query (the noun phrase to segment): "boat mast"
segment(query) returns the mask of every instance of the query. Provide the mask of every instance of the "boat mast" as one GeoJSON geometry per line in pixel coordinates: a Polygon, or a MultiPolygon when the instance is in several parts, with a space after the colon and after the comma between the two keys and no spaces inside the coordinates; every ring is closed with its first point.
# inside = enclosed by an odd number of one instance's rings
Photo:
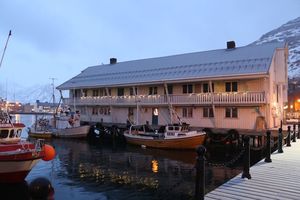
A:
{"type": "Polygon", "coordinates": [[[11,35],[11,30],[10,30],[8,35],[4,49],[2,55],[0,63],[0,69],[3,61],[3,59],[5,54],[9,39],[11,35]]]}
{"type": "Polygon", "coordinates": [[[167,99],[168,106],[170,118],[170,124],[173,124],[173,107],[170,100],[169,94],[168,87],[166,83],[164,83],[164,86],[167,99]]]}

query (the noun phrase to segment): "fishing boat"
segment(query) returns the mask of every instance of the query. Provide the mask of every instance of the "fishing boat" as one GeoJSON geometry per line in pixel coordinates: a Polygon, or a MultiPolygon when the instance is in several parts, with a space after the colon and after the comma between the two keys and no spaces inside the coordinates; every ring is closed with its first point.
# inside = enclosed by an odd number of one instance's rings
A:
{"type": "Polygon", "coordinates": [[[53,120],[54,120],[55,128],[53,131],[53,135],[56,137],[65,138],[86,138],[90,130],[90,125],[81,125],[80,122],[80,115],[79,111],[74,112],[76,113],[69,112],[65,113],[61,113],[60,115],[56,115],[53,120]]]}
{"type": "Polygon", "coordinates": [[[0,110],[0,183],[13,183],[22,182],[31,170],[41,159],[46,160],[52,160],[55,156],[55,150],[51,146],[46,144],[41,140],[36,140],[34,143],[22,140],[21,139],[21,135],[22,129],[26,126],[22,123],[13,123],[8,113],[0,110]]]}
{"type": "Polygon", "coordinates": [[[45,118],[44,116],[38,119],[36,114],[36,119],[34,123],[31,127],[28,128],[28,133],[29,137],[36,138],[41,138],[48,139],[52,137],[53,129],[52,131],[53,127],[50,124],[49,119],[45,118]]]}
{"type": "Polygon", "coordinates": [[[189,125],[185,123],[180,124],[170,124],[165,126],[161,126],[158,130],[153,130],[147,125],[138,125],[140,126],[134,125],[130,126],[129,130],[125,131],[124,134],[126,140],[129,144],[138,145],[144,147],[158,148],[167,149],[194,149],[198,146],[203,144],[205,140],[206,133],[203,131],[189,130],[189,125]]]}

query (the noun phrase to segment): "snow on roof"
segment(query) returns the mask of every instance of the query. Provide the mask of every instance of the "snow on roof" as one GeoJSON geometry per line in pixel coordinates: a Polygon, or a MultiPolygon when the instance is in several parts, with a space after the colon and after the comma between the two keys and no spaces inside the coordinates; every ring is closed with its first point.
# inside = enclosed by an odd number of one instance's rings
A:
{"type": "Polygon", "coordinates": [[[111,64],[92,66],[85,69],[81,73],[57,87],[57,89],[63,90],[81,88],[110,87],[121,85],[137,85],[180,80],[189,80],[205,78],[212,78],[228,76],[256,74],[267,74],[276,48],[285,48],[285,42],[276,42],[259,45],[251,45],[230,49],[223,49],[200,52],[182,54],[163,57],[145,59],[122,62],[111,64]]]}

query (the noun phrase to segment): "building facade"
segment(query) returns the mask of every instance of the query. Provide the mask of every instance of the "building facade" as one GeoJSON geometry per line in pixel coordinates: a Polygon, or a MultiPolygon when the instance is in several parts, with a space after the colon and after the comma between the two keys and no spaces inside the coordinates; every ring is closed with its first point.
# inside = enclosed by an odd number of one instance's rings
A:
{"type": "Polygon", "coordinates": [[[114,58],[110,59],[110,64],[89,67],[76,76],[56,88],[60,90],[69,90],[69,99],[64,99],[64,103],[81,111],[82,120],[90,122],[125,123],[129,121],[135,124],[149,123],[155,125],[164,125],[170,123],[187,122],[193,127],[208,128],[261,130],[278,127],[283,118],[284,108],[287,102],[287,85],[288,81],[287,68],[288,49],[285,43],[273,43],[240,47],[235,47],[235,42],[227,42],[227,48],[223,49],[201,52],[123,62],[119,62],[114,58]]]}

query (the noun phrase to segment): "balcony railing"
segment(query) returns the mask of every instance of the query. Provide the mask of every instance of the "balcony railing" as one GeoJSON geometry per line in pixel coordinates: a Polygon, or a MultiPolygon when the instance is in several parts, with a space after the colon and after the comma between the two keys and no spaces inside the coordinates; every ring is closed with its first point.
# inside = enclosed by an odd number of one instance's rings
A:
{"type": "MultiPolygon", "coordinates": [[[[261,104],[266,103],[266,97],[264,92],[238,92],[234,93],[202,93],[198,94],[176,95],[169,95],[169,102],[174,105],[209,105],[213,104],[218,105],[240,105],[244,104],[248,105],[253,104],[261,104]]],[[[84,97],[72,99],[64,99],[64,104],[74,105],[72,104],[81,105],[115,105],[119,105],[128,106],[137,104],[142,105],[168,105],[168,99],[166,95],[138,95],[137,97],[133,96],[116,96],[108,97],[110,96],[98,97],[84,97]]]]}

